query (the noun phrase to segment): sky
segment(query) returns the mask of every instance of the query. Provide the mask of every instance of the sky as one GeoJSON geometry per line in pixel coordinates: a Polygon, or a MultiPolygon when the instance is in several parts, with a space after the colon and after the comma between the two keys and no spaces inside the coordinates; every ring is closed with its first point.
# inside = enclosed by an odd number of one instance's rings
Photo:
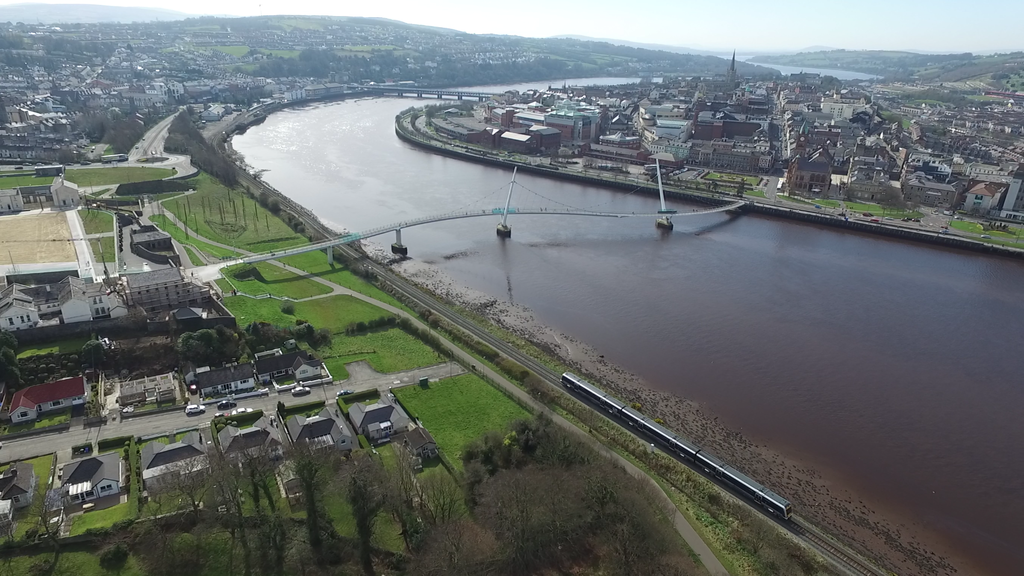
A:
{"type": "MultiPolygon", "coordinates": [[[[864,0],[847,3],[811,2],[804,0],[732,0],[726,3],[691,0],[646,0],[636,5],[618,0],[521,0],[506,4],[483,0],[446,0],[438,3],[427,0],[333,0],[177,0],[165,3],[144,3],[137,0],[61,0],[49,3],[72,3],[163,8],[189,13],[245,16],[279,14],[384,17],[412,23],[450,28],[473,33],[492,33],[539,37],[568,34],[688,47],[703,50],[736,50],[743,52],[797,51],[811,46],[851,49],[883,49],[934,52],[992,52],[1024,49],[1024,40],[1018,32],[1024,19],[1024,2],[1013,0],[864,0]]],[[[15,14],[5,16],[3,6],[27,0],[0,0],[0,21],[17,19],[15,14]]]]}

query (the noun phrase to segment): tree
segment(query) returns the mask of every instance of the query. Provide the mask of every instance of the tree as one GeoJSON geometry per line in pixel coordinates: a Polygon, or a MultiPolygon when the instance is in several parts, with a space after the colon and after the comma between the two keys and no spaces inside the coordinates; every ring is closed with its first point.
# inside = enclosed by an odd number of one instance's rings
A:
{"type": "Polygon", "coordinates": [[[10,385],[18,385],[21,381],[21,375],[16,352],[18,345],[16,338],[8,332],[0,332],[0,380],[10,385]]]}
{"type": "Polygon", "coordinates": [[[384,476],[382,465],[376,460],[368,456],[363,456],[356,459],[349,483],[348,499],[351,506],[356,525],[356,533],[360,546],[359,553],[361,566],[368,576],[374,576],[372,557],[372,538],[377,519],[385,505],[384,476]]]}
{"type": "Polygon", "coordinates": [[[300,442],[293,445],[289,453],[294,472],[301,488],[306,514],[307,541],[318,563],[326,561],[331,555],[336,554],[338,550],[329,550],[325,545],[325,539],[337,540],[337,535],[323,509],[322,502],[325,486],[336,463],[337,453],[329,450],[314,450],[308,443],[300,442]]]}
{"type": "Polygon", "coordinates": [[[82,346],[81,359],[91,367],[95,368],[103,364],[105,349],[102,343],[98,340],[89,340],[82,346]]]}
{"type": "Polygon", "coordinates": [[[447,524],[459,519],[464,515],[463,494],[461,487],[449,474],[433,474],[422,479],[419,483],[421,508],[425,518],[431,525],[438,525],[447,524]]]}
{"type": "Polygon", "coordinates": [[[167,473],[168,478],[166,489],[172,494],[189,504],[190,512],[193,518],[198,517],[204,499],[211,485],[210,476],[210,464],[207,456],[196,456],[172,464],[172,470],[167,473]]]}

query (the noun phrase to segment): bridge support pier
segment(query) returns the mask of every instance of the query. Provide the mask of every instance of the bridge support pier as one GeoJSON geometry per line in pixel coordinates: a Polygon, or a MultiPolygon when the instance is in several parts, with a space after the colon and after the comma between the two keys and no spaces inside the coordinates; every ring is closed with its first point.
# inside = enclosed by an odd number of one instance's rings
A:
{"type": "Polygon", "coordinates": [[[674,226],[670,217],[666,215],[665,217],[656,219],[655,225],[657,229],[660,229],[669,231],[673,230],[674,226]]]}
{"type": "Polygon", "coordinates": [[[402,244],[401,231],[400,228],[395,230],[396,236],[396,240],[391,246],[391,250],[393,254],[404,256],[408,256],[408,248],[402,244]]]}
{"type": "Polygon", "coordinates": [[[329,247],[326,251],[328,264],[333,266],[334,262],[334,249],[333,247],[329,247]]]}
{"type": "Polygon", "coordinates": [[[499,223],[496,229],[496,233],[499,238],[511,238],[512,232],[511,227],[503,223],[499,223]]]}

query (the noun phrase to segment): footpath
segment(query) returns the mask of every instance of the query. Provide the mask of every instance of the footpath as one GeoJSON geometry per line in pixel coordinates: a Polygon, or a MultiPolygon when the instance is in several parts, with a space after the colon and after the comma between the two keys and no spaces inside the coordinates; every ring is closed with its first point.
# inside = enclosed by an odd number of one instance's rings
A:
{"type": "MultiPolygon", "coordinates": [[[[332,293],[311,297],[313,299],[342,294],[350,296],[383,309],[398,317],[406,318],[422,331],[432,331],[440,340],[445,348],[464,366],[476,366],[476,371],[484,375],[520,403],[527,406],[537,414],[542,414],[612,461],[633,476],[649,484],[659,498],[675,529],[694,552],[711,576],[730,576],[724,566],[656,481],[628,460],[598,441],[589,434],[536,400],[525,391],[494,370],[484,365],[474,357],[429,327],[414,316],[398,308],[296,268],[271,260],[275,264],[304,278],[311,279],[330,288],[332,293]]],[[[247,251],[199,236],[190,230],[190,234],[199,241],[245,254],[252,254],[247,251]]],[[[164,215],[180,228],[185,229],[184,224],[166,210],[164,215]]]]}

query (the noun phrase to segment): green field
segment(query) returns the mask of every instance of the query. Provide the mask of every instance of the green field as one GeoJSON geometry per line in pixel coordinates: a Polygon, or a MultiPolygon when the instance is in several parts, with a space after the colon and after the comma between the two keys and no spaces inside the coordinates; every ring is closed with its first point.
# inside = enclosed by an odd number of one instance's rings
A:
{"type": "Polygon", "coordinates": [[[334,379],[339,380],[347,378],[349,374],[343,365],[364,359],[374,370],[383,373],[396,372],[433,365],[445,361],[445,358],[439,357],[436,352],[417,339],[397,327],[386,330],[372,331],[362,335],[348,336],[337,334],[333,337],[331,345],[322,347],[314,351],[315,355],[322,359],[334,379]]]}
{"type": "Polygon", "coordinates": [[[245,56],[249,52],[250,48],[247,46],[211,46],[210,49],[234,56],[239,57],[245,56]]]}
{"type": "Polygon", "coordinates": [[[66,179],[82,187],[89,186],[107,185],[159,180],[175,175],[174,169],[142,167],[119,167],[80,169],[67,169],[66,174],[66,179]]]}
{"type": "Polygon", "coordinates": [[[198,255],[196,250],[189,246],[183,246],[186,253],[190,262],[194,266],[201,266],[205,264],[205,262],[198,255]]]}
{"type": "Polygon", "coordinates": [[[114,217],[112,213],[104,211],[87,209],[79,212],[86,234],[92,234],[114,232],[114,217]]]}
{"type": "Polygon", "coordinates": [[[235,315],[240,326],[245,326],[255,321],[267,322],[279,326],[293,326],[296,319],[305,319],[317,328],[328,328],[333,332],[342,331],[351,323],[376,319],[386,314],[382,309],[347,295],[337,295],[324,298],[294,303],[295,315],[287,315],[280,311],[281,302],[273,299],[254,299],[242,296],[224,298],[224,305],[235,315]]]}
{"type": "Polygon", "coordinates": [[[173,239],[183,245],[188,244],[205,253],[210,256],[217,258],[231,258],[238,257],[239,253],[234,251],[207,243],[196,239],[190,235],[187,238],[185,231],[171,222],[167,216],[160,214],[155,214],[150,216],[150,221],[162,230],[171,235],[173,239]]]}
{"type": "Polygon", "coordinates": [[[108,508],[90,511],[75,517],[74,518],[69,535],[73,536],[84,533],[86,530],[96,528],[106,528],[111,526],[116,522],[129,518],[129,507],[127,501],[108,508]]]}
{"type": "Polygon", "coordinates": [[[24,186],[31,186],[50,185],[53,181],[55,177],[35,177],[30,171],[28,175],[12,177],[6,177],[0,178],[0,189],[9,189],[24,186]]]}
{"type": "Polygon", "coordinates": [[[1016,227],[1010,227],[1008,232],[993,230],[987,230],[980,224],[973,222],[961,220],[954,220],[949,224],[952,228],[974,234],[980,235],[984,234],[992,237],[992,239],[1006,240],[1010,241],[1009,243],[1003,242],[998,242],[1001,244],[1007,244],[1011,245],[1020,241],[1020,234],[1024,229],[1016,227]]]}
{"type": "Polygon", "coordinates": [[[243,293],[255,296],[267,294],[295,299],[300,299],[330,293],[330,288],[311,279],[300,276],[268,262],[260,262],[253,265],[238,265],[223,270],[223,275],[229,279],[234,288],[243,293]],[[245,273],[250,272],[253,268],[260,273],[261,278],[253,278],[245,273]],[[240,279],[239,275],[247,276],[240,279]]]}
{"type": "Polygon", "coordinates": [[[256,201],[237,190],[231,190],[207,174],[202,174],[187,181],[198,191],[183,198],[165,201],[163,206],[191,229],[206,239],[253,252],[262,252],[300,245],[309,242],[306,238],[296,233],[284,222],[259,205],[256,201]]]}
{"type": "Polygon", "coordinates": [[[326,254],[317,250],[280,259],[282,263],[307,272],[354,291],[391,305],[409,311],[406,307],[391,296],[365,280],[357,276],[342,264],[328,264],[326,254]]]}
{"type": "Polygon", "coordinates": [[[920,218],[924,215],[917,211],[887,207],[882,205],[846,201],[845,204],[848,210],[860,214],[864,212],[869,212],[876,215],[887,216],[895,218],[901,218],[905,217],[914,218],[920,218]]]}
{"type": "Polygon", "coordinates": [[[760,182],[760,178],[753,176],[746,176],[733,174],[713,172],[710,172],[703,176],[703,179],[712,180],[718,180],[724,182],[737,182],[744,181],[751,187],[757,186],[760,182]]]}
{"type": "MultiPolygon", "coordinates": [[[[323,501],[325,511],[332,521],[339,534],[348,538],[356,538],[356,529],[354,516],[347,495],[344,490],[331,490],[326,492],[323,501]]],[[[373,544],[377,547],[394,552],[404,551],[404,542],[401,535],[401,528],[391,515],[385,512],[379,516],[374,528],[373,544]]],[[[305,513],[301,512],[292,516],[305,518],[305,513]]],[[[385,448],[392,448],[388,444],[385,448]]]]}
{"type": "Polygon", "coordinates": [[[115,239],[112,237],[104,237],[97,239],[89,240],[95,262],[105,262],[112,263],[116,262],[115,239]]]}
{"type": "Polygon", "coordinates": [[[505,429],[514,420],[529,418],[529,413],[498,390],[474,374],[466,374],[432,383],[426,388],[416,385],[399,388],[392,391],[401,402],[431,433],[455,466],[461,467],[461,452],[468,444],[488,431],[505,429]]]}
{"type": "Polygon", "coordinates": [[[57,353],[66,354],[70,353],[79,354],[83,346],[91,338],[84,336],[80,337],[70,338],[53,342],[23,346],[19,346],[17,358],[24,358],[35,355],[57,353]]]}
{"type": "Polygon", "coordinates": [[[100,566],[100,555],[94,550],[81,550],[73,546],[61,547],[60,553],[56,555],[56,565],[51,569],[40,572],[37,567],[55,558],[54,553],[49,551],[32,554],[14,555],[3,561],[1,570],[3,574],[20,575],[43,574],[86,576],[145,576],[145,572],[134,557],[130,556],[124,566],[112,570],[108,570],[100,566]]]}

